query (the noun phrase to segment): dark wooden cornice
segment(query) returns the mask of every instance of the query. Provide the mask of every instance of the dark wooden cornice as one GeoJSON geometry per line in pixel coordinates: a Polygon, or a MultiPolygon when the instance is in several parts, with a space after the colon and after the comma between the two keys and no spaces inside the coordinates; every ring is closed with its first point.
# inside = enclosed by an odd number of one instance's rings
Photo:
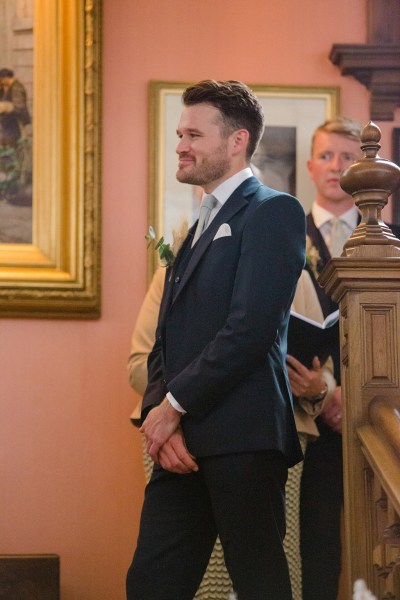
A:
{"type": "Polygon", "coordinates": [[[378,120],[394,120],[394,111],[400,104],[400,45],[385,45],[367,44],[363,45],[341,44],[334,44],[329,55],[331,62],[339,68],[342,75],[351,75],[371,91],[371,100],[370,109],[371,119],[378,120]]]}

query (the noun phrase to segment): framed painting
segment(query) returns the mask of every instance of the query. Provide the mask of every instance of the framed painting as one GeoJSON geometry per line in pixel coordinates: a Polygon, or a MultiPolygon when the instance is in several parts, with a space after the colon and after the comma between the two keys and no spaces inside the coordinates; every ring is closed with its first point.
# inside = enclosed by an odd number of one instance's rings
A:
{"type": "MultiPolygon", "coordinates": [[[[307,212],[315,196],[314,186],[308,177],[306,165],[310,152],[312,134],[317,126],[339,113],[340,91],[338,87],[273,86],[249,84],[261,102],[265,115],[265,130],[251,165],[254,172],[266,185],[297,195],[307,212]]],[[[175,150],[177,143],[176,129],[181,111],[181,95],[190,82],[151,81],[149,87],[149,190],[148,223],[154,228],[157,238],[164,236],[166,242],[172,241],[172,231],[178,229],[183,219],[190,225],[197,219],[200,192],[195,186],[183,185],[176,180],[177,158],[175,150]]],[[[148,273],[150,277],[158,265],[157,253],[149,253],[148,273]]]]}
{"type": "MultiPolygon", "coordinates": [[[[7,237],[0,240],[0,317],[75,318],[96,318],[100,316],[100,160],[101,138],[100,126],[101,86],[101,0],[35,0],[33,26],[33,89],[31,206],[30,239],[7,237]]],[[[15,197],[2,195],[3,209],[15,202],[15,197]]],[[[12,217],[19,220],[16,211],[12,217]]]]}
{"type": "MultiPolygon", "coordinates": [[[[392,157],[393,162],[400,166],[400,128],[393,128],[392,133],[392,157]]],[[[392,221],[396,224],[400,224],[400,186],[392,196],[392,221]]]]}

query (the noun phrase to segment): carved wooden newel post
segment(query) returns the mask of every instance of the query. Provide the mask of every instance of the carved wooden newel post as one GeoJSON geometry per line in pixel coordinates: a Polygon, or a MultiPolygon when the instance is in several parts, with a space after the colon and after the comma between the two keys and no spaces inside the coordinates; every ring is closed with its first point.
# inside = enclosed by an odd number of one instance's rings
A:
{"type": "MultiPolygon", "coordinates": [[[[364,128],[361,139],[364,158],[350,166],[342,175],[341,184],[344,190],[353,196],[362,216],[360,223],[345,245],[342,256],[331,260],[321,275],[319,282],[340,306],[340,332],[343,406],[343,417],[345,548],[348,575],[347,598],[352,599],[352,587],[355,580],[362,578],[379,599],[400,598],[397,588],[400,559],[400,552],[398,546],[389,564],[383,530],[397,523],[400,507],[381,475],[381,467],[375,470],[371,462],[379,461],[378,443],[369,453],[368,441],[362,435],[374,430],[373,406],[382,403],[399,416],[400,407],[400,242],[381,219],[381,210],[386,205],[388,197],[400,184],[400,167],[378,156],[380,135],[380,129],[371,122],[364,128]],[[383,510],[383,517],[379,517],[379,510],[383,510]]],[[[393,477],[400,478],[400,453],[396,464],[396,449],[392,450],[389,445],[384,448],[390,454],[382,462],[382,469],[393,458],[393,477]]]]}

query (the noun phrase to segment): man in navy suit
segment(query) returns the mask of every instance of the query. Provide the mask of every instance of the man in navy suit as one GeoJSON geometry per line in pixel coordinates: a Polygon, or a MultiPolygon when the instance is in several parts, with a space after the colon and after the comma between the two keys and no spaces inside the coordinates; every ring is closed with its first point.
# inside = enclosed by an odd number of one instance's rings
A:
{"type": "Polygon", "coordinates": [[[288,467],[302,460],[293,414],[291,396],[285,363],[289,312],[295,288],[305,260],[305,215],[300,203],[291,196],[266,187],[252,175],[249,165],[263,130],[262,106],[248,87],[239,82],[203,81],[186,89],[183,95],[183,109],[177,131],[178,181],[201,186],[207,195],[212,195],[208,223],[200,237],[195,223],[180,249],[172,268],[168,268],[154,348],[148,360],[149,381],[142,404],[142,429],[147,441],[147,450],[156,464],[145,495],[137,547],[127,578],[127,600],[193,600],[218,534],[223,545],[226,565],[240,600],[292,599],[288,569],[282,543],[285,534],[284,493],[288,467]]]}

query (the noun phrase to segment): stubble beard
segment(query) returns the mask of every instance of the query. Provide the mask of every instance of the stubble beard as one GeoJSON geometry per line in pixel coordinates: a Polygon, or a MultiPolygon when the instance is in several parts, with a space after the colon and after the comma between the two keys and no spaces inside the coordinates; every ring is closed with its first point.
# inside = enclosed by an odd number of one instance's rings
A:
{"type": "Polygon", "coordinates": [[[189,169],[179,169],[176,173],[176,177],[179,182],[194,185],[203,186],[220,179],[227,173],[228,173],[231,166],[229,158],[221,152],[221,155],[217,158],[212,157],[212,161],[205,159],[201,165],[197,166],[195,164],[189,169]]]}

